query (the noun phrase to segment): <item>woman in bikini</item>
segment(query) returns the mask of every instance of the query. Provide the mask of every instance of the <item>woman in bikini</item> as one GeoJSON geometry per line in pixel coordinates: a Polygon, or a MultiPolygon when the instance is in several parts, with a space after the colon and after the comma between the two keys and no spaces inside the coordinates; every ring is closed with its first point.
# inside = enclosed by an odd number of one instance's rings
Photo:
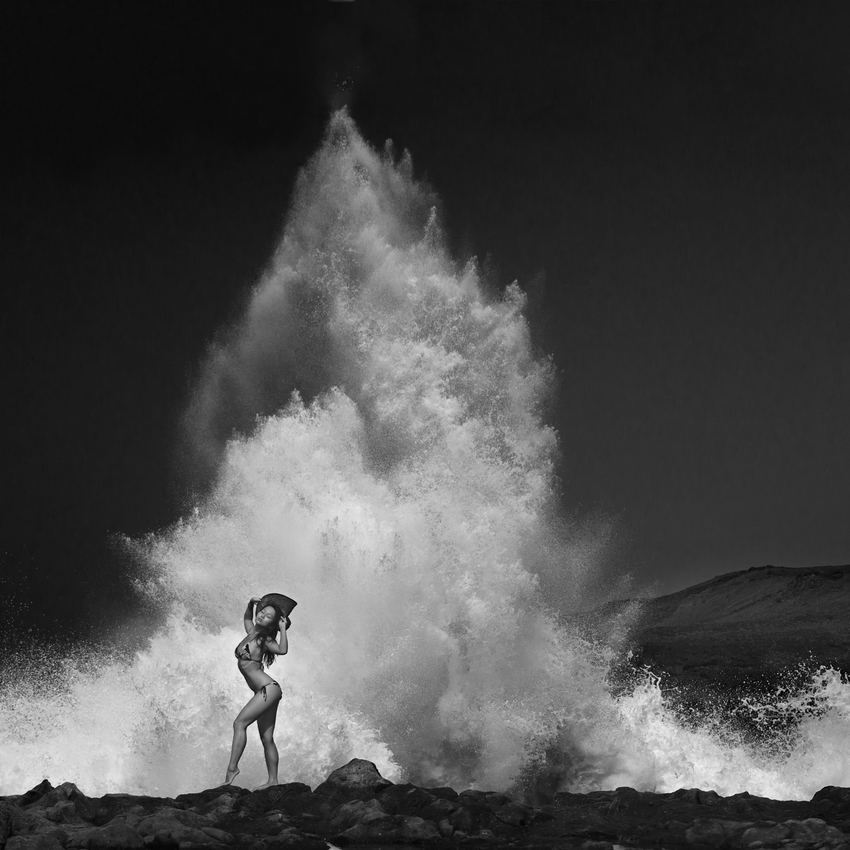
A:
{"type": "Polygon", "coordinates": [[[269,780],[260,789],[278,784],[278,751],[273,738],[278,706],[282,695],[281,686],[262,669],[271,665],[276,655],[285,655],[288,650],[287,630],[291,624],[288,616],[296,602],[280,594],[271,594],[265,597],[252,597],[244,613],[244,624],[247,635],[236,647],[235,653],[240,671],[254,694],[235,719],[231,753],[226,775],[226,784],[230,784],[239,772],[238,764],[246,744],[248,726],[256,721],[263,747],[269,780]]]}

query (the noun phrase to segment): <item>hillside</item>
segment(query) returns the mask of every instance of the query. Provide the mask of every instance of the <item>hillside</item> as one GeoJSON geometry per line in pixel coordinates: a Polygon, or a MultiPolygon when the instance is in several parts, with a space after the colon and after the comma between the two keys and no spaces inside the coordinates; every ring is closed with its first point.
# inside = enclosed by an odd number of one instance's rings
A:
{"type": "Polygon", "coordinates": [[[771,565],[725,574],[675,593],[653,599],[612,602],[599,611],[598,626],[602,632],[626,631],[625,647],[631,649],[637,662],[667,673],[686,684],[713,683],[736,686],[755,680],[775,681],[783,671],[797,667],[801,662],[830,665],[850,672],[850,565],[792,568],[771,565]]]}

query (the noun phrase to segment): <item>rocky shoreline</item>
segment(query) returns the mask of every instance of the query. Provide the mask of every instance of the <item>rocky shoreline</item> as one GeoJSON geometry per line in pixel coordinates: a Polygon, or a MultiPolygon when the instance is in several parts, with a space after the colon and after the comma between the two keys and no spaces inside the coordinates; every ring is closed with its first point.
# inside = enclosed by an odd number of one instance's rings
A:
{"type": "Polygon", "coordinates": [[[289,783],[254,792],[231,785],[166,798],[113,794],[91,799],[70,782],[54,787],[46,780],[23,795],[0,797],[0,850],[139,850],[143,848],[179,850],[325,850],[329,846],[413,845],[428,848],[581,848],[585,850],[662,847],[719,848],[850,849],[850,789],[828,786],[806,802],[776,801],[743,793],[723,798],[713,792],[694,789],[658,794],[626,788],[582,794],[559,792],[549,805],[530,806],[496,792],[393,784],[381,776],[373,763],[355,758],[313,790],[303,783],[289,783]]]}

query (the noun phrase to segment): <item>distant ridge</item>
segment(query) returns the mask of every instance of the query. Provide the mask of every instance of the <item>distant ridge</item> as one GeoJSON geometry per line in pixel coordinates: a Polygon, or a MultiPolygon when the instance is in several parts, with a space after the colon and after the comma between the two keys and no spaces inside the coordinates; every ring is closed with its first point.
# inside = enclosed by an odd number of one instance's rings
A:
{"type": "Polygon", "coordinates": [[[672,594],[646,600],[624,600],[608,604],[599,610],[599,627],[606,632],[615,631],[619,620],[622,629],[634,616],[626,642],[639,662],[682,679],[683,683],[741,685],[754,680],[772,680],[802,663],[829,665],[850,672],[850,565],[793,568],[768,565],[724,574],[672,594]]]}

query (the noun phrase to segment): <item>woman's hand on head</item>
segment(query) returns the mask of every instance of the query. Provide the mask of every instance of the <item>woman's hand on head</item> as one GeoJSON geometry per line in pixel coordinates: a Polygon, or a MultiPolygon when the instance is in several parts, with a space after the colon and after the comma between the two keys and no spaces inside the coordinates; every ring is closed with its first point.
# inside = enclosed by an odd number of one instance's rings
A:
{"type": "Polygon", "coordinates": [[[255,597],[251,597],[250,602],[253,604],[258,604],[263,600],[261,599],[263,598],[254,596],[255,597]]]}

